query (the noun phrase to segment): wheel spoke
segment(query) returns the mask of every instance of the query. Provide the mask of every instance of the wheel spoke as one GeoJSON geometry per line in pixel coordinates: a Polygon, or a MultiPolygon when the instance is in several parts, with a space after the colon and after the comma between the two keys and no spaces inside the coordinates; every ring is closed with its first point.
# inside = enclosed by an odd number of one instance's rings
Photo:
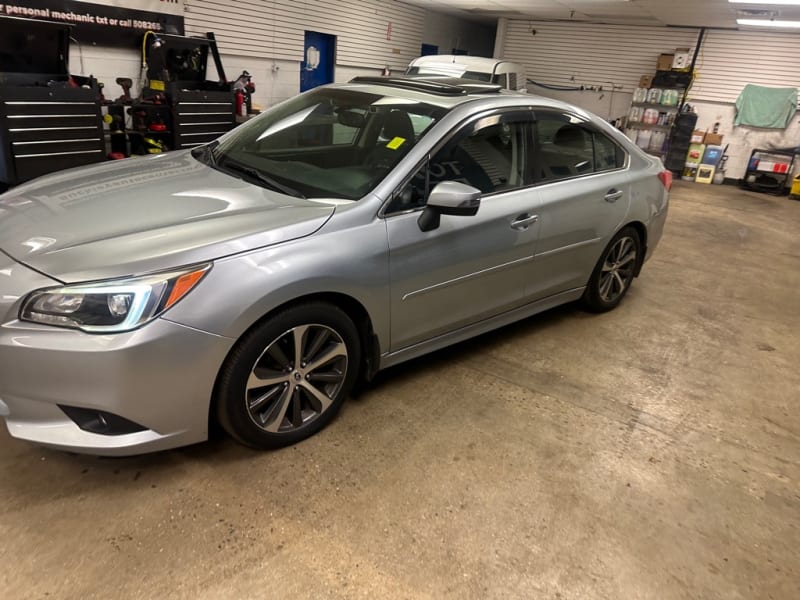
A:
{"type": "Polygon", "coordinates": [[[262,425],[266,431],[277,433],[284,419],[290,403],[294,395],[294,386],[290,385],[283,389],[283,393],[272,409],[265,414],[262,419],[262,425]]]}
{"type": "Polygon", "coordinates": [[[622,257],[619,261],[619,266],[621,267],[635,260],[636,258],[636,253],[634,249],[632,249],[622,257]]]}
{"type": "Polygon", "coordinates": [[[296,428],[301,426],[303,422],[302,413],[302,399],[299,387],[295,387],[293,395],[292,404],[292,414],[291,421],[292,425],[296,428]]]}
{"type": "Polygon", "coordinates": [[[599,290],[601,298],[606,301],[610,300],[609,299],[609,293],[611,289],[613,282],[613,274],[608,274],[601,279],[600,288],[599,290]]]}
{"type": "Polygon", "coordinates": [[[623,240],[619,240],[615,245],[610,254],[613,263],[616,263],[619,259],[623,240]]]}
{"type": "Polygon", "coordinates": [[[338,383],[344,378],[344,374],[339,371],[329,371],[325,372],[316,372],[308,374],[307,380],[311,382],[322,383],[338,383]]]}
{"type": "Polygon", "coordinates": [[[617,294],[614,296],[618,295],[623,292],[626,286],[625,282],[620,275],[619,272],[614,272],[613,276],[619,288],[617,294]]]}
{"type": "Polygon", "coordinates": [[[309,383],[308,380],[300,384],[313,404],[317,404],[312,408],[319,413],[321,413],[327,409],[332,403],[332,399],[325,393],[309,383]]]}
{"type": "Polygon", "coordinates": [[[632,265],[625,268],[621,268],[617,271],[623,278],[626,281],[632,278],[633,269],[632,265]]]}
{"type": "Polygon", "coordinates": [[[602,270],[603,274],[609,272],[613,270],[613,263],[611,263],[607,260],[603,265],[602,270]]]}
{"type": "Polygon", "coordinates": [[[319,357],[314,360],[307,365],[306,370],[307,372],[311,372],[328,363],[334,359],[340,357],[346,357],[347,353],[345,345],[340,342],[338,342],[319,357]]]}
{"type": "Polygon", "coordinates": [[[258,412],[258,410],[262,405],[276,396],[277,394],[285,389],[284,386],[276,385],[264,394],[260,395],[254,400],[249,402],[249,409],[251,413],[258,412]]]}
{"type": "Polygon", "coordinates": [[[279,342],[281,340],[276,340],[267,348],[266,353],[275,360],[278,365],[284,368],[288,368],[290,366],[291,362],[281,348],[280,349],[279,342]]]}
{"type": "Polygon", "coordinates": [[[295,368],[299,368],[303,361],[303,351],[306,334],[309,329],[309,326],[301,326],[293,328],[292,332],[293,336],[294,354],[294,364],[295,368]]]}
{"type": "Polygon", "coordinates": [[[275,374],[268,377],[262,377],[257,374],[255,369],[251,373],[246,386],[246,390],[249,391],[256,389],[272,386],[288,381],[288,377],[285,373],[275,374]]]}
{"type": "Polygon", "coordinates": [[[311,361],[319,352],[330,337],[331,333],[329,329],[320,328],[311,343],[309,344],[304,353],[304,360],[311,361]]]}

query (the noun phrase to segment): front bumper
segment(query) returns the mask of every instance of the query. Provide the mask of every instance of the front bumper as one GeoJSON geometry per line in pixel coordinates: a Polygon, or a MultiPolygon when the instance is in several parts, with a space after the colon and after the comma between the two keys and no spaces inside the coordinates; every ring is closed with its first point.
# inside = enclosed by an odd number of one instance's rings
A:
{"type": "Polygon", "coordinates": [[[4,416],[9,432],[13,437],[68,451],[113,456],[139,454],[195,443],[207,439],[210,400],[218,371],[234,340],[194,329],[163,319],[158,319],[135,331],[110,335],[94,335],[72,330],[36,325],[13,320],[0,327],[0,415],[4,416]],[[112,413],[143,426],[145,430],[119,435],[97,434],[82,429],[57,405],[64,405],[112,413]]]}

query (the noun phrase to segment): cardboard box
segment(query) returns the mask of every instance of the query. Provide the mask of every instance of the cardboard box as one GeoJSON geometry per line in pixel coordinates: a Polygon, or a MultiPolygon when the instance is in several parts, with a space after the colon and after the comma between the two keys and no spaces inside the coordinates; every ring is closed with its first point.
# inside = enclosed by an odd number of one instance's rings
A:
{"type": "Polygon", "coordinates": [[[691,63],[691,48],[677,48],[675,51],[674,57],[672,62],[671,69],[675,70],[688,69],[691,63]]]}
{"type": "Polygon", "coordinates": [[[707,145],[722,145],[723,135],[711,133],[705,133],[704,143],[707,145]]]}
{"type": "Polygon", "coordinates": [[[638,88],[645,88],[649,89],[652,85],[653,79],[653,75],[644,75],[640,77],[638,88]]]}
{"type": "Polygon", "coordinates": [[[699,130],[693,130],[690,141],[691,144],[703,144],[705,139],[705,131],[699,130]]]}
{"type": "Polygon", "coordinates": [[[666,71],[671,70],[675,54],[660,54],[657,63],[657,70],[662,71],[666,71]]]}

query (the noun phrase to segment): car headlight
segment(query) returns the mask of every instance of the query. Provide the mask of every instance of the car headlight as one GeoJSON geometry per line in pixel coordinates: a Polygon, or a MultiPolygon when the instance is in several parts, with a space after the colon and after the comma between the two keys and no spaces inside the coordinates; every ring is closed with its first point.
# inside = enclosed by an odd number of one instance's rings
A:
{"type": "Polygon", "coordinates": [[[160,315],[180,300],[203,278],[212,264],[204,264],[177,271],[158,273],[139,277],[104,281],[38,290],[27,297],[20,310],[20,320],[56,326],[80,329],[87,332],[97,333],[121,332],[137,328],[160,315]]]}

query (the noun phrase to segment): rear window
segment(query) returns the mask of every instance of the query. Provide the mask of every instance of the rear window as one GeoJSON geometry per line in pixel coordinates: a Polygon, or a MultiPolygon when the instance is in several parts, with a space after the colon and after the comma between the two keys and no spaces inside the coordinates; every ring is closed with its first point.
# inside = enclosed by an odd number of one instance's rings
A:
{"type": "Polygon", "coordinates": [[[622,168],[626,159],[625,151],[609,137],[598,131],[589,123],[571,114],[552,111],[538,111],[535,126],[536,150],[535,163],[538,182],[545,182],[571,178],[594,173],[622,168]]]}

